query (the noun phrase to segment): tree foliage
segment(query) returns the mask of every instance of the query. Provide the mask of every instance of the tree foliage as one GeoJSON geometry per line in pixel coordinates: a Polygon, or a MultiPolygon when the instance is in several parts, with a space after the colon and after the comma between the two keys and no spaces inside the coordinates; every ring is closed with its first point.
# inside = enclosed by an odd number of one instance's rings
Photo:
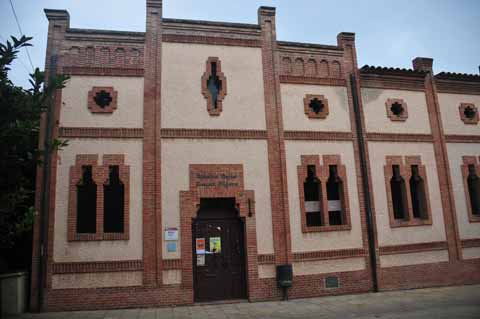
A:
{"type": "MultiPolygon", "coordinates": [[[[63,88],[68,78],[62,75],[50,78],[45,86],[45,73],[36,68],[30,76],[31,88],[27,89],[14,85],[8,77],[8,72],[12,63],[16,59],[20,49],[32,45],[28,42],[33,38],[23,36],[19,39],[12,36],[10,41],[0,44],[0,182],[0,249],[11,248],[18,237],[30,230],[36,213],[34,207],[35,170],[45,152],[38,149],[38,140],[41,114],[51,107],[52,98],[56,89],[63,88]]],[[[65,141],[54,140],[50,147],[46,148],[49,153],[55,147],[59,148],[68,145],[65,141]]]]}

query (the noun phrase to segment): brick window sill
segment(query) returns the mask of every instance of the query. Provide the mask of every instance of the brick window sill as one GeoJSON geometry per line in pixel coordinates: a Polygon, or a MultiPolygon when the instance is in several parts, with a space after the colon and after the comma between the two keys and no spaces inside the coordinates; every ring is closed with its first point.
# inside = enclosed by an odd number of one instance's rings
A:
{"type": "Polygon", "coordinates": [[[392,228],[404,227],[421,226],[425,226],[432,225],[432,221],[427,219],[425,220],[419,219],[415,219],[413,220],[408,220],[410,221],[404,220],[396,220],[389,226],[392,228]]]}
{"type": "Polygon", "coordinates": [[[304,233],[319,232],[323,232],[342,231],[350,231],[351,229],[351,225],[331,225],[329,226],[307,226],[303,227],[302,232],[304,233]]]}
{"type": "Polygon", "coordinates": [[[129,234],[127,233],[105,233],[103,234],[76,234],[75,233],[74,238],[69,239],[68,241],[106,241],[125,240],[129,240],[129,234]]]}

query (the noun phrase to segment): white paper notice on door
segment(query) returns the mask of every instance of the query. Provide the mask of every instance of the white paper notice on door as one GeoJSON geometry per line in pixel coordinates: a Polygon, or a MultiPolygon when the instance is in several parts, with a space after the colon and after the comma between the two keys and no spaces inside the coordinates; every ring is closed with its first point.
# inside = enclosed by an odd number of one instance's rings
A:
{"type": "Polygon", "coordinates": [[[203,254],[201,255],[197,255],[197,264],[195,265],[200,266],[205,266],[205,255],[203,254]]]}

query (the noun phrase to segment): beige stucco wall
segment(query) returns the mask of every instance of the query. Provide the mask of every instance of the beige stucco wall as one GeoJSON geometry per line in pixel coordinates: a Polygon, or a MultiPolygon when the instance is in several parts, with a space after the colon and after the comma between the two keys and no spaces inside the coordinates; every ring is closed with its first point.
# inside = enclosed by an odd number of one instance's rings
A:
{"type": "MultiPolygon", "coordinates": [[[[269,176],[267,152],[267,142],[263,140],[208,140],[186,139],[163,139],[162,144],[162,224],[163,228],[175,227],[180,228],[180,221],[179,192],[189,190],[189,164],[243,164],[244,180],[245,188],[255,192],[255,214],[257,234],[258,253],[263,254],[273,253],[273,244],[269,176]]],[[[163,258],[180,258],[180,245],[178,245],[177,252],[168,252],[164,248],[163,253],[163,258]]]]}
{"type": "Polygon", "coordinates": [[[182,271],[180,270],[167,270],[162,272],[162,278],[163,284],[168,285],[179,284],[181,283],[182,271]]]}
{"type": "Polygon", "coordinates": [[[288,192],[289,199],[290,219],[292,247],[292,252],[299,252],[353,248],[362,248],[362,238],[357,184],[353,146],[352,142],[330,142],[308,141],[285,141],[286,157],[287,179],[289,187],[288,192]],[[349,197],[350,212],[352,227],[351,231],[339,231],[306,233],[302,233],[298,185],[297,166],[301,164],[301,155],[320,155],[320,164],[322,164],[321,155],[337,154],[341,156],[342,163],[346,166],[349,197]]]}
{"type": "Polygon", "coordinates": [[[175,128],[242,129],[265,129],[264,87],[263,82],[261,48],[254,48],[230,46],[220,46],[196,44],[163,43],[162,50],[162,127],[175,128]],[[218,57],[221,62],[221,67],[227,82],[227,94],[223,101],[223,110],[220,116],[210,116],[207,110],[207,103],[201,91],[201,78],[206,70],[206,62],[209,57],[218,57]]]}
{"type": "Polygon", "coordinates": [[[480,223],[470,223],[469,221],[467,207],[466,191],[463,182],[463,176],[461,170],[461,166],[463,163],[462,156],[475,156],[478,158],[480,155],[480,144],[464,143],[447,143],[447,150],[450,169],[450,173],[454,197],[457,220],[460,238],[463,239],[471,239],[480,237],[480,223]]]}
{"type": "Polygon", "coordinates": [[[59,152],[59,159],[57,169],[55,208],[54,255],[55,262],[63,262],[121,260],[129,260],[142,259],[142,156],[143,151],[141,140],[125,139],[70,139],[69,144],[65,149],[59,152]],[[125,154],[125,164],[130,166],[130,236],[130,240],[67,242],[67,228],[69,181],[69,171],[71,166],[75,165],[75,158],[77,154],[98,154],[99,158],[98,164],[101,164],[103,154],[125,154]]]}
{"type": "Polygon", "coordinates": [[[90,273],[68,274],[60,274],[52,276],[52,285],[53,289],[91,288],[117,287],[136,286],[142,286],[143,274],[140,270],[134,272],[126,272],[90,273]]]}
{"type": "Polygon", "coordinates": [[[325,131],[351,131],[347,93],[346,88],[337,86],[312,85],[294,84],[280,84],[284,127],[285,130],[302,130],[325,131]],[[304,97],[308,94],[322,95],[328,100],[329,114],[325,119],[316,119],[308,118],[304,111],[304,97]]]}
{"type": "Polygon", "coordinates": [[[442,241],[446,240],[438,178],[433,146],[431,143],[402,143],[380,142],[369,142],[368,145],[371,169],[371,174],[377,229],[379,246],[409,244],[427,242],[442,241]],[[432,217],[432,225],[390,228],[385,180],[384,167],[387,155],[407,156],[412,155],[419,155],[426,168],[426,174],[428,182],[429,195],[432,217]]]}
{"type": "Polygon", "coordinates": [[[362,270],[366,268],[365,257],[356,257],[354,258],[350,258],[331,260],[308,261],[296,262],[293,263],[293,272],[295,276],[306,275],[312,275],[316,274],[338,272],[355,271],[362,270]]]}
{"type": "Polygon", "coordinates": [[[463,248],[462,250],[462,254],[464,259],[473,259],[480,258],[480,247],[472,247],[468,248],[463,248]]]}
{"type": "Polygon", "coordinates": [[[366,128],[367,132],[396,133],[414,133],[429,134],[431,131],[428,116],[425,93],[412,91],[369,88],[362,88],[361,93],[363,104],[366,128]],[[388,98],[395,98],[402,99],[406,102],[408,111],[408,117],[406,121],[391,121],[387,114],[385,104],[388,98]]]}
{"type": "Polygon", "coordinates": [[[459,134],[480,135],[480,125],[465,124],[460,118],[459,109],[460,103],[473,103],[480,111],[480,95],[438,93],[438,98],[442,122],[443,128],[445,134],[459,134]]]}
{"type": "Polygon", "coordinates": [[[143,127],[143,90],[144,81],[142,77],[123,77],[101,76],[72,76],[65,87],[62,91],[62,102],[60,118],[60,126],[71,127],[117,127],[139,128],[143,127]],[[117,109],[112,113],[101,114],[97,113],[91,113],[88,107],[88,92],[95,86],[113,87],[117,92],[117,109]]]}
{"type": "Polygon", "coordinates": [[[443,262],[447,262],[449,259],[448,250],[441,250],[439,251],[422,252],[414,253],[387,255],[380,256],[380,263],[383,268],[387,267],[402,266],[411,265],[432,263],[443,262]]]}
{"type": "Polygon", "coordinates": [[[276,270],[275,265],[258,265],[258,272],[259,278],[276,278],[276,270]]]}

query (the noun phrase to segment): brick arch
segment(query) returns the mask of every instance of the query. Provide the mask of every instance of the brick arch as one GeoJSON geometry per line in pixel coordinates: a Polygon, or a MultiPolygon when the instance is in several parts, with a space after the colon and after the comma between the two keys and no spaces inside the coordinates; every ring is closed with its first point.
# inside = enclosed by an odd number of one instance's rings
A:
{"type": "Polygon", "coordinates": [[[295,60],[293,72],[295,74],[293,75],[302,76],[305,74],[305,69],[304,60],[301,58],[296,58],[295,60]]]}
{"type": "Polygon", "coordinates": [[[327,60],[323,60],[320,62],[319,71],[319,76],[323,78],[325,77],[329,77],[329,65],[327,60]]]}
{"type": "Polygon", "coordinates": [[[311,77],[316,77],[317,75],[317,64],[315,60],[316,59],[309,59],[307,63],[306,72],[306,74],[304,75],[311,77]]]}
{"type": "Polygon", "coordinates": [[[288,75],[292,73],[292,62],[291,58],[287,57],[283,57],[282,62],[283,73],[288,75]]]}
{"type": "Polygon", "coordinates": [[[182,280],[182,285],[185,294],[189,294],[189,298],[192,303],[194,299],[193,282],[193,272],[192,229],[192,223],[198,212],[201,198],[217,198],[226,197],[235,198],[236,207],[239,212],[239,216],[244,223],[245,247],[247,283],[248,299],[254,299],[259,292],[258,265],[258,255],[256,233],[256,220],[254,206],[254,190],[244,190],[243,175],[243,165],[239,164],[193,164],[189,166],[190,178],[190,189],[187,191],[180,191],[180,218],[181,240],[182,280]],[[227,174],[232,176],[235,175],[236,185],[227,187],[219,186],[203,186],[199,183],[198,174],[211,175],[227,174]]]}

